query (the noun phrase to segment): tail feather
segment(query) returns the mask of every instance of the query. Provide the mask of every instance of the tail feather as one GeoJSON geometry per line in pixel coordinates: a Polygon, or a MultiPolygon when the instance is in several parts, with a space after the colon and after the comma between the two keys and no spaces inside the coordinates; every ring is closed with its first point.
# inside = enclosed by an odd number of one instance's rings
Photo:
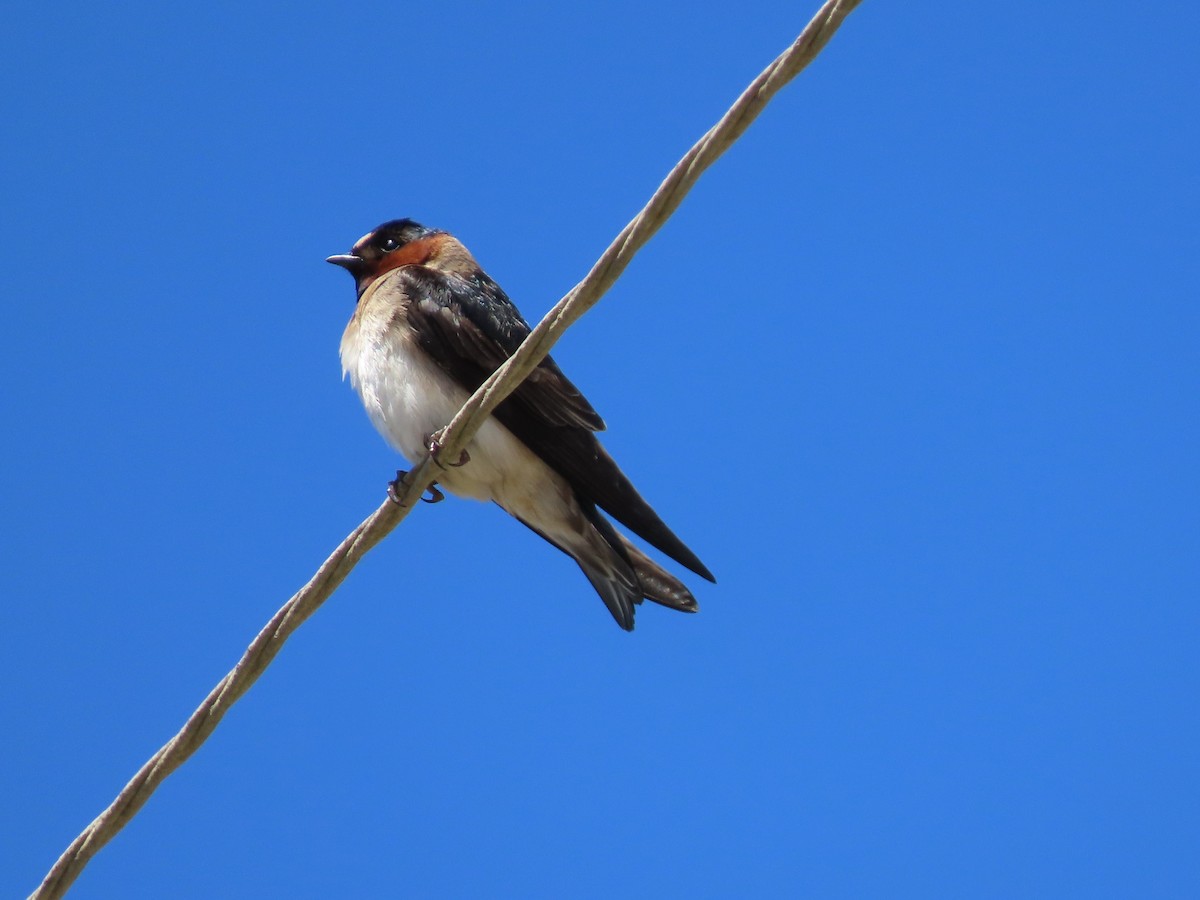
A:
{"type": "MultiPolygon", "coordinates": [[[[633,604],[640,604],[643,598],[680,611],[695,612],[699,609],[694,597],[684,584],[656,563],[615,529],[613,525],[593,506],[584,506],[584,512],[605,544],[612,569],[624,569],[634,576],[635,587],[630,595],[633,604]]],[[[627,630],[633,630],[633,606],[628,604],[628,625],[618,614],[600,586],[580,557],[575,558],[621,626],[627,630]]]]}
{"type": "Polygon", "coordinates": [[[683,583],[652,560],[622,535],[619,535],[624,550],[640,585],[643,596],[649,600],[679,611],[693,613],[698,611],[698,604],[693,595],[683,583]]]}
{"type": "Polygon", "coordinates": [[[592,504],[580,501],[580,508],[591,528],[580,535],[581,540],[566,546],[518,516],[514,518],[575,560],[620,627],[627,631],[633,631],[635,607],[646,599],[682,612],[696,612],[698,608],[695,598],[682,582],[667,572],[621,534],[592,504]]]}
{"type": "Polygon", "coordinates": [[[634,606],[642,602],[643,596],[639,580],[627,564],[617,558],[611,558],[598,565],[594,559],[577,556],[575,560],[601,598],[619,626],[626,631],[632,631],[634,627],[634,606]]]}

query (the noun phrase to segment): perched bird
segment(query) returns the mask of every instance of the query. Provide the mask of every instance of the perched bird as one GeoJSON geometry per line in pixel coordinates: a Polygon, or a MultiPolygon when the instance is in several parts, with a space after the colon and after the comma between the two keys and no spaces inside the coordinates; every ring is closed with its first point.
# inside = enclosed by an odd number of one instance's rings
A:
{"type": "MultiPolygon", "coordinates": [[[[342,364],[377,430],[412,462],[438,449],[437,436],[476,388],[515,351],[531,329],[505,293],[481,268],[464,245],[449,233],[403,219],[387,222],[357,241],[349,253],[327,259],[355,277],[358,303],[339,345],[342,364]]],[[[632,544],[596,508],[603,510],[659,550],[702,577],[715,581],[708,569],[658,517],[595,438],[605,423],[549,356],[488,418],[459,461],[438,460],[444,471],[438,482],[453,494],[493,502],[576,561],[622,629],[633,629],[634,607],[645,598],[677,610],[695,612],[698,604],[685,585],[632,544]]]]}

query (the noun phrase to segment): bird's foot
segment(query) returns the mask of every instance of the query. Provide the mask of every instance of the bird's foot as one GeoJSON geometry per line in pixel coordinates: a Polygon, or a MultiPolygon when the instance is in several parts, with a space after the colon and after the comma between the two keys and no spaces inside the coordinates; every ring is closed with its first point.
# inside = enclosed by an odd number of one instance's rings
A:
{"type": "Polygon", "coordinates": [[[455,468],[463,466],[471,460],[469,454],[464,448],[461,452],[457,462],[443,463],[439,457],[442,446],[441,439],[445,430],[444,428],[425,437],[425,444],[434,462],[443,469],[450,467],[455,468]]]}
{"type": "MultiPolygon", "coordinates": [[[[403,470],[397,470],[397,477],[388,484],[387,493],[390,500],[398,505],[401,503],[399,492],[407,483],[405,479],[408,473],[403,470]]],[[[429,499],[422,495],[420,499],[424,502],[432,504],[440,502],[446,497],[438,488],[435,481],[426,489],[429,494],[429,499]]]]}

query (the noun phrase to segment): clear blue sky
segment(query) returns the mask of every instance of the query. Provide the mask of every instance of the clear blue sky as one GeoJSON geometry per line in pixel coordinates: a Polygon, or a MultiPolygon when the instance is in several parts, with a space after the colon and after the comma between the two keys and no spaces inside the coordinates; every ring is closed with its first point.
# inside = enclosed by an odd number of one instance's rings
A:
{"type": "MultiPolygon", "coordinates": [[[[606,444],[653,504],[719,577],[715,587],[693,578],[699,616],[643,606],[635,634],[621,633],[573,564],[494,508],[457,501],[419,509],[358,568],[204,746],[82,874],[78,898],[414,896],[1195,896],[1200,890],[1198,744],[1200,287],[1196,5],[867,3],[718,165],[555,356],[610,423],[606,444]]],[[[1,36],[0,287],[4,307],[0,673],[0,896],[22,896],[237,659],[254,634],[351,528],[376,507],[399,460],[376,434],[340,373],[336,345],[354,304],[350,279],[322,261],[383,220],[404,215],[456,232],[533,320],[577,281],[682,153],[807,22],[816,4],[671,3],[455,5],[55,4],[11,12],[1,36]]]]}

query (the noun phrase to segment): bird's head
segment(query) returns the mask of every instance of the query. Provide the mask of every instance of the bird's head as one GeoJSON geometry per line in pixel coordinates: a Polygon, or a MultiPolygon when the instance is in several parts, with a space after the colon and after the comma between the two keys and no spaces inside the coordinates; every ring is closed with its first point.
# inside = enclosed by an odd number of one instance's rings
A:
{"type": "Polygon", "coordinates": [[[348,253],[328,257],[326,261],[346,269],[355,279],[360,298],[370,285],[391,270],[408,265],[423,265],[449,272],[478,267],[461,244],[448,233],[426,227],[408,218],[387,221],[359,239],[348,253]]]}

